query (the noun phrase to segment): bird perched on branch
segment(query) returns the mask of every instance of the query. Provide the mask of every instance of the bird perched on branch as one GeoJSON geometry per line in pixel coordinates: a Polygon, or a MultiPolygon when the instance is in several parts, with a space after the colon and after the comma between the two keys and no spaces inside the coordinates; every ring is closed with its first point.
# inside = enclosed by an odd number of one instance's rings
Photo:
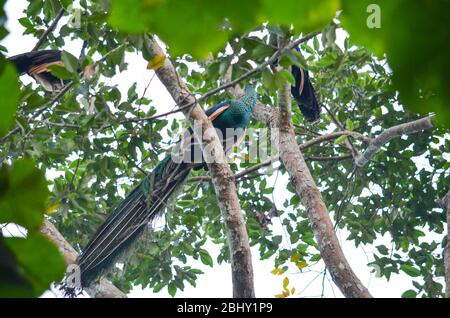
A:
{"type": "MultiPolygon", "coordinates": [[[[192,157],[192,152],[199,148],[195,144],[192,129],[188,129],[177,150],[166,156],[138,186],[132,190],[104,222],[96,232],[79,257],[78,261],[81,284],[81,288],[87,287],[115,264],[118,259],[136,240],[148,225],[152,225],[154,220],[162,214],[169,199],[183,183],[192,169],[199,169],[205,166],[200,152],[199,161],[192,157]]],[[[247,85],[244,90],[244,94],[241,98],[222,102],[207,110],[206,114],[218,132],[220,138],[224,145],[225,150],[229,150],[242,139],[257,100],[256,93],[252,86],[247,85]]],[[[72,296],[79,289],[71,287],[66,284],[61,287],[67,295],[72,296]]]]}
{"type": "MultiPolygon", "coordinates": [[[[310,80],[308,71],[296,65],[291,65],[291,72],[295,80],[295,85],[291,87],[291,93],[295,100],[303,116],[307,121],[311,122],[315,122],[320,118],[321,108],[321,104],[317,100],[315,91],[313,86],[310,80]]],[[[271,31],[269,38],[269,43],[271,46],[278,47],[278,35],[272,32],[271,31]]],[[[278,65],[278,61],[275,61],[272,66],[275,67],[278,65]]],[[[300,52],[299,46],[295,51],[300,52]]]]}
{"type": "Polygon", "coordinates": [[[291,87],[291,93],[300,109],[301,112],[306,120],[310,122],[315,122],[320,118],[321,108],[321,104],[317,100],[315,91],[313,86],[309,78],[309,74],[307,70],[301,68],[295,65],[292,65],[291,72],[294,77],[295,81],[295,85],[291,87]]]}
{"type": "Polygon", "coordinates": [[[16,67],[20,76],[26,74],[32,77],[48,91],[52,92],[59,91],[65,84],[67,82],[53,75],[50,70],[49,67],[53,65],[64,67],[64,63],[61,59],[61,51],[57,50],[42,50],[40,51],[33,51],[9,57],[8,60],[13,63],[16,67]]]}

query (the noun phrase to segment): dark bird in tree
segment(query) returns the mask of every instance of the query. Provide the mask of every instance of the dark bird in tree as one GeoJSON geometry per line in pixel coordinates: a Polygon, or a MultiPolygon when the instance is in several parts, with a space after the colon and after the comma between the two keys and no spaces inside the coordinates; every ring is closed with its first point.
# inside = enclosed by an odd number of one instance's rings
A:
{"type": "MultiPolygon", "coordinates": [[[[292,65],[291,72],[295,80],[295,85],[291,87],[291,93],[295,100],[303,116],[307,121],[312,122],[317,121],[320,117],[321,109],[321,105],[317,100],[315,91],[313,86],[310,80],[308,71],[296,65],[292,65]]],[[[271,32],[269,38],[269,45],[276,47],[278,47],[278,34],[271,32]]],[[[272,66],[275,67],[278,65],[278,61],[275,61],[272,66]]],[[[299,46],[295,51],[300,52],[299,46]]]]}
{"type": "Polygon", "coordinates": [[[315,91],[313,86],[310,80],[308,71],[292,64],[291,72],[294,77],[295,81],[295,85],[291,87],[291,93],[300,109],[301,112],[306,120],[310,122],[315,122],[320,118],[321,108],[321,104],[319,104],[317,100],[315,91]]]}
{"type": "Polygon", "coordinates": [[[13,63],[16,67],[20,76],[26,74],[32,77],[48,91],[53,92],[60,90],[64,86],[67,81],[58,78],[51,73],[49,67],[53,65],[64,67],[64,63],[61,59],[61,51],[57,50],[42,50],[40,51],[33,51],[9,57],[8,60],[13,63]]]}
{"type": "MultiPolygon", "coordinates": [[[[192,130],[188,129],[182,140],[177,146],[175,151],[165,157],[143,181],[135,188],[127,196],[109,216],[96,232],[81,254],[78,260],[81,284],[81,288],[85,288],[95,281],[110,268],[114,265],[120,256],[133,244],[148,225],[152,226],[156,218],[162,214],[169,199],[183,183],[192,169],[198,170],[207,165],[203,162],[201,149],[194,141],[192,130]],[[192,157],[199,153],[199,161],[192,157]]],[[[244,90],[245,94],[237,100],[229,100],[222,102],[207,110],[206,114],[217,131],[226,151],[241,141],[243,137],[257,99],[256,93],[252,86],[246,86],[244,90]]],[[[73,296],[78,289],[68,286],[67,282],[62,287],[66,295],[73,296]]]]}

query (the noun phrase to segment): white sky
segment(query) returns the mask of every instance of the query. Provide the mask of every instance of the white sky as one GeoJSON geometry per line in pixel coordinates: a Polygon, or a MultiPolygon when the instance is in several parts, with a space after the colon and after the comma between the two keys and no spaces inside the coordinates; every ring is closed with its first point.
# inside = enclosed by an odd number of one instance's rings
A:
{"type": "MultiPolygon", "coordinates": [[[[286,273],[280,276],[275,276],[270,273],[273,268],[273,259],[260,262],[258,248],[252,249],[254,270],[256,297],[272,297],[282,291],[282,282],[284,277],[288,276],[290,281],[289,287],[296,287],[296,297],[315,297],[320,296],[322,289],[322,275],[320,275],[324,268],[323,262],[306,269],[307,273],[300,273],[294,266],[286,273]]],[[[339,230],[338,234],[344,252],[354,271],[375,297],[399,297],[406,290],[412,287],[410,277],[404,274],[393,274],[389,282],[384,278],[377,278],[371,273],[367,264],[373,260],[373,253],[377,244],[384,244],[389,247],[391,243],[391,239],[389,235],[379,239],[371,246],[355,248],[353,242],[346,241],[348,232],[339,230]]],[[[176,297],[232,297],[231,275],[230,264],[215,265],[213,268],[207,267],[199,262],[193,261],[189,265],[202,269],[206,274],[198,276],[196,289],[187,283],[184,292],[177,291],[176,297]]],[[[28,5],[26,0],[9,0],[5,7],[8,18],[7,27],[10,33],[0,44],[6,47],[9,51],[8,56],[25,52],[31,50],[37,40],[30,36],[22,36],[24,29],[17,20],[25,15],[21,12],[28,5]]],[[[115,77],[110,81],[110,85],[117,84],[124,96],[132,82],[137,82],[137,92],[141,96],[153,72],[146,69],[146,61],[140,56],[128,53],[126,57],[128,64],[128,69],[115,77]]],[[[166,90],[156,77],[147,91],[146,96],[154,101],[159,113],[170,111],[175,104],[166,90]]],[[[287,196],[285,191],[288,179],[280,176],[277,181],[275,193],[276,205],[281,207],[287,196]]],[[[133,297],[170,297],[166,289],[154,294],[151,289],[143,290],[137,286],[128,296],[133,297]]],[[[323,284],[326,297],[343,297],[338,288],[331,281],[329,274],[323,284]]],[[[78,57],[81,46],[81,41],[74,41],[63,48],[78,57]]],[[[282,244],[286,245],[285,235],[279,219],[275,218],[273,222],[273,232],[284,236],[282,244]]],[[[215,260],[219,251],[216,245],[209,244],[207,249],[215,260]]],[[[53,293],[45,293],[43,297],[54,297],[53,293]]],[[[275,177],[268,179],[268,184],[273,184],[275,177]]],[[[182,118],[181,114],[174,114],[175,118],[182,118]]],[[[24,75],[21,80],[27,80],[24,75]]],[[[9,228],[12,232],[16,230],[9,228]]],[[[431,237],[427,237],[428,242],[431,237]]]]}

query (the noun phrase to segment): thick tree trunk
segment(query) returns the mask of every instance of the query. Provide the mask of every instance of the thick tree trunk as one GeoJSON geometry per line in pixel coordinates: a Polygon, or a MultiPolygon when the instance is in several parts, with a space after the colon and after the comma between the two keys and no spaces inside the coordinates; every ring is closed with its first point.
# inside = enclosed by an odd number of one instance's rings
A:
{"type": "MultiPolygon", "coordinates": [[[[54,225],[47,220],[45,220],[43,225],[41,228],[41,232],[57,245],[66,262],[67,265],[76,264],[78,254],[74,248],[70,245],[56,228],[54,225]]],[[[101,278],[98,284],[94,284],[85,290],[91,297],[96,298],[126,298],[126,295],[105,278],[101,278]]]]}
{"type": "Polygon", "coordinates": [[[303,204],[307,211],[316,240],[320,248],[321,255],[334,281],[341,291],[347,297],[354,297],[364,298],[373,297],[352,270],[343,253],[324,202],[299,148],[297,145],[291,119],[291,109],[290,86],[287,84],[279,90],[278,99],[280,108],[279,119],[279,143],[280,157],[303,204]]]}
{"type": "MultiPolygon", "coordinates": [[[[304,159],[301,150],[324,140],[332,139],[339,136],[333,135],[312,140],[300,145],[297,144],[291,121],[291,109],[290,88],[287,84],[279,97],[280,110],[270,107],[258,102],[252,115],[255,119],[268,125],[272,130],[272,135],[279,133],[274,139],[278,139],[280,151],[280,158],[289,174],[297,192],[306,208],[316,240],[319,245],[321,255],[336,285],[346,297],[358,298],[368,298],[373,297],[352,270],[343,253],[324,202],[304,159]]],[[[271,158],[261,164],[268,165],[278,158],[271,158]]],[[[233,93],[239,95],[243,94],[237,86],[233,93]]],[[[357,138],[361,138],[368,143],[369,139],[357,134],[357,138]]],[[[344,135],[345,133],[337,134],[344,135]]]]}
{"type": "MultiPolygon", "coordinates": [[[[228,165],[220,142],[216,132],[203,110],[196,102],[195,98],[178,75],[172,63],[166,58],[164,65],[156,71],[157,76],[165,86],[180,109],[182,109],[185,116],[190,122],[196,138],[202,141],[202,148],[210,151],[204,151],[204,157],[208,166],[216,193],[220,210],[226,226],[231,259],[233,290],[233,297],[244,298],[255,297],[251,252],[244,219],[238,199],[234,176],[228,165]],[[201,129],[194,129],[200,123],[201,129]],[[193,105],[187,108],[186,105],[193,105]]],[[[147,44],[150,51],[155,55],[164,56],[164,52],[155,40],[149,40],[147,44]]]]}
{"type": "Polygon", "coordinates": [[[445,271],[446,295],[447,298],[450,298],[450,189],[441,201],[441,206],[446,210],[447,216],[447,243],[445,247],[443,252],[444,264],[445,271]]]}

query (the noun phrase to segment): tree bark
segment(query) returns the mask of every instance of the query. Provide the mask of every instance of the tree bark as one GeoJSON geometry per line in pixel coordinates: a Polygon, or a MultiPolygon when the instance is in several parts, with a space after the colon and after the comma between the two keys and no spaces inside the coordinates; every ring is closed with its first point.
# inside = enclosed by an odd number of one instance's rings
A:
{"type": "MultiPolygon", "coordinates": [[[[220,141],[214,128],[201,107],[197,104],[196,100],[176,71],[170,60],[166,59],[164,65],[156,70],[157,77],[165,86],[178,106],[189,121],[194,131],[195,138],[202,142],[202,149],[211,151],[204,151],[204,157],[208,166],[216,193],[220,210],[226,226],[230,251],[233,287],[233,297],[244,298],[255,297],[251,252],[244,219],[238,199],[234,176],[227,163],[220,141]],[[195,129],[199,122],[202,129],[195,129]],[[186,109],[185,105],[191,105],[193,106],[186,109]]],[[[148,40],[149,51],[156,55],[165,56],[164,52],[155,40],[148,40]]]]}
{"type": "Polygon", "coordinates": [[[445,275],[445,280],[446,288],[445,286],[446,293],[446,297],[450,299],[450,189],[441,201],[441,206],[446,210],[447,214],[447,243],[444,249],[443,254],[444,261],[445,275]]]}
{"type": "MultiPolygon", "coordinates": [[[[330,140],[350,133],[344,132],[339,132],[315,138],[300,145],[297,144],[291,120],[291,110],[290,87],[287,83],[278,97],[280,109],[270,107],[258,102],[252,116],[257,120],[264,123],[272,129],[272,135],[278,131],[278,136],[280,152],[279,156],[289,174],[297,192],[307,210],[313,232],[319,245],[321,255],[336,285],[346,297],[357,298],[368,298],[373,297],[352,270],[343,253],[324,202],[304,159],[301,150],[326,140],[330,140]]],[[[357,133],[352,136],[370,143],[370,138],[357,133]]],[[[262,163],[260,167],[268,165],[279,158],[270,158],[262,163]]],[[[228,91],[232,94],[242,95],[242,90],[235,86],[234,91],[228,91]]]]}
{"type": "MultiPolygon", "coordinates": [[[[40,231],[45,235],[52,241],[57,245],[67,265],[76,264],[78,254],[74,248],[70,245],[56,228],[54,225],[47,220],[45,220],[43,225],[40,231]]],[[[101,278],[99,282],[93,285],[86,289],[86,291],[91,297],[96,298],[126,298],[127,296],[110,282],[106,278],[101,278]]]]}
{"type": "Polygon", "coordinates": [[[279,90],[278,99],[280,109],[278,127],[279,125],[279,143],[280,157],[303,204],[307,211],[316,240],[320,248],[320,253],[333,280],[340,289],[344,296],[354,298],[366,298],[373,297],[352,270],[343,253],[324,202],[304,159],[302,154],[296,142],[295,135],[291,120],[291,108],[290,87],[287,83],[279,90]]]}
{"type": "Polygon", "coordinates": [[[362,167],[370,161],[376,154],[381,148],[384,145],[394,138],[402,136],[402,135],[415,133],[424,130],[429,129],[434,127],[433,116],[429,116],[424,118],[410,122],[391,127],[382,132],[377,138],[373,139],[363,154],[355,158],[355,163],[358,167],[362,167]]]}

